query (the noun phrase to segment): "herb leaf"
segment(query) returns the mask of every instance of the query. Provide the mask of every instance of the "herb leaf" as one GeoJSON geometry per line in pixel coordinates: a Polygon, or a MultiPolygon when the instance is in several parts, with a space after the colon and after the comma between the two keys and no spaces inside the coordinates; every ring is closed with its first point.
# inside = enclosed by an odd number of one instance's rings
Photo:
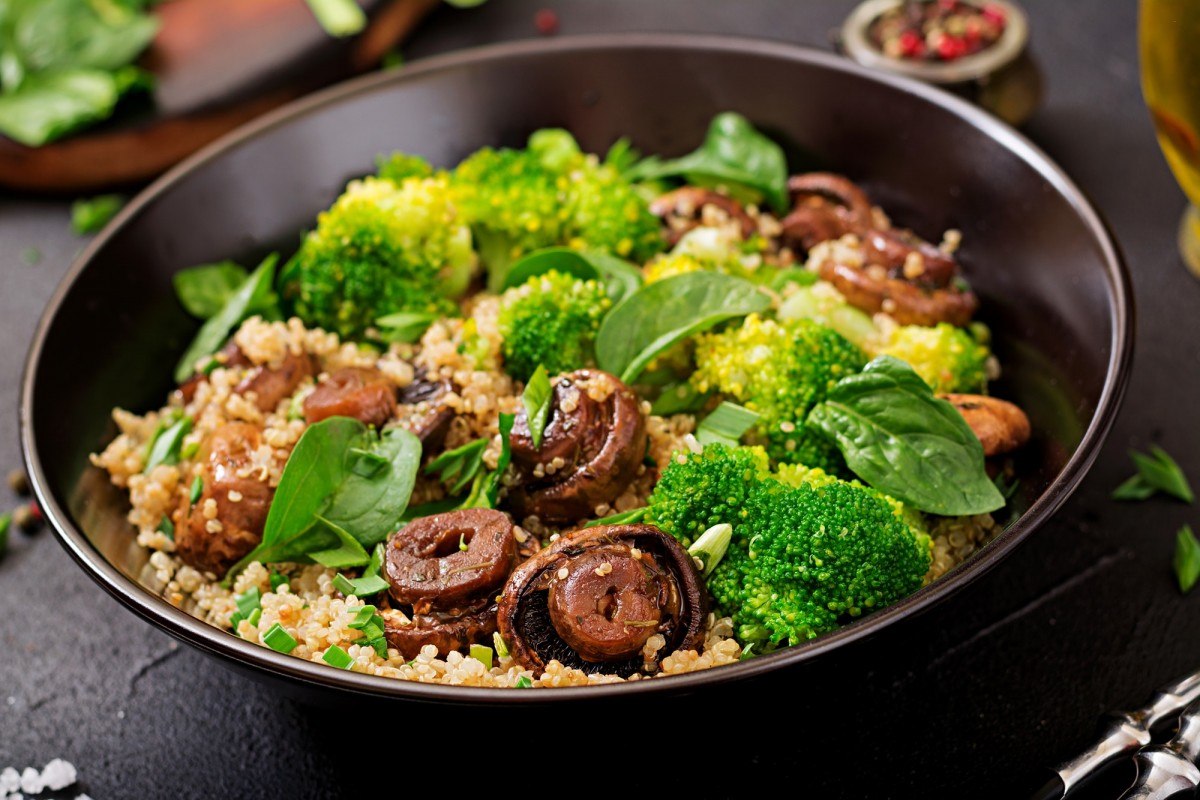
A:
{"type": "Polygon", "coordinates": [[[424,312],[396,312],[376,320],[376,325],[380,330],[380,336],[385,342],[394,343],[412,343],[418,341],[433,322],[437,319],[437,315],[424,312]]]}
{"type": "Polygon", "coordinates": [[[499,429],[502,445],[496,468],[489,477],[484,491],[490,508],[495,508],[497,503],[501,480],[511,460],[511,433],[515,418],[513,414],[501,413],[499,417],[499,429]]]}
{"type": "Polygon", "coordinates": [[[216,314],[210,317],[200,329],[176,366],[174,378],[180,384],[191,375],[197,362],[206,356],[212,355],[223,345],[233,328],[241,322],[255,309],[261,309],[270,304],[273,293],[272,289],[275,266],[278,259],[277,254],[270,254],[249,277],[247,277],[216,314]]]}
{"type": "Polygon", "coordinates": [[[331,36],[339,38],[353,35],[359,33],[366,27],[367,21],[366,15],[354,0],[307,0],[308,5],[322,28],[331,36]]]}
{"type": "Polygon", "coordinates": [[[950,403],[936,398],[928,385],[905,363],[891,356],[882,356],[871,361],[860,374],[841,379],[823,401],[812,409],[806,421],[838,445],[851,470],[864,482],[919,510],[951,517],[992,511],[1004,506],[1005,500],[985,472],[982,445],[959,413],[950,403]]]}
{"type": "Polygon", "coordinates": [[[159,433],[150,446],[143,471],[147,473],[160,464],[178,464],[183,438],[192,430],[193,420],[189,417],[183,417],[170,426],[159,433]]]}
{"type": "Polygon", "coordinates": [[[527,383],[522,396],[522,401],[527,414],[527,422],[534,447],[540,449],[543,440],[545,427],[549,418],[551,403],[553,392],[547,373],[543,366],[539,364],[527,383]]]}
{"type": "Polygon", "coordinates": [[[1185,525],[1177,532],[1176,549],[1173,561],[1173,565],[1181,592],[1188,593],[1194,586],[1200,576],[1200,545],[1189,525],[1185,525]]]}
{"type": "Polygon", "coordinates": [[[551,247],[532,252],[512,264],[504,279],[502,290],[520,286],[531,278],[544,274],[552,270],[584,280],[596,280],[604,284],[606,292],[614,303],[636,292],[644,283],[643,275],[637,267],[622,259],[603,252],[581,251],[566,247],[551,247]]]}
{"type": "Polygon", "coordinates": [[[445,451],[427,464],[424,470],[426,474],[438,474],[439,480],[445,483],[455,481],[448,491],[453,495],[458,494],[475,478],[482,466],[482,459],[488,444],[487,438],[480,438],[452,450],[445,451]]]}
{"type": "Polygon", "coordinates": [[[1190,504],[1194,501],[1194,494],[1186,477],[1176,461],[1159,446],[1151,446],[1149,455],[1130,450],[1130,456],[1138,470],[1137,474],[1128,479],[1115,489],[1111,497],[1116,500],[1145,500],[1157,491],[1162,492],[1190,504]]]}
{"type": "Polygon", "coordinates": [[[776,210],[782,212],[788,205],[786,157],[779,146],[758,131],[741,115],[731,112],[718,114],[711,122],[704,141],[697,150],[680,158],[665,161],[655,157],[646,158],[624,174],[631,180],[641,181],[672,177],[683,177],[690,183],[701,185],[719,185],[733,190],[746,189],[767,199],[776,210]]]}
{"type": "Polygon", "coordinates": [[[178,299],[188,313],[202,320],[206,320],[219,313],[248,276],[246,269],[231,261],[223,261],[215,263],[200,265],[181,270],[173,276],[172,281],[178,299]]]}
{"type": "Polygon", "coordinates": [[[696,432],[696,439],[702,445],[718,442],[734,448],[738,445],[742,436],[759,420],[759,414],[734,403],[724,401],[698,425],[696,432]]]}
{"type": "Polygon", "coordinates": [[[614,514],[587,522],[583,527],[592,527],[604,525],[609,525],[632,524],[642,521],[645,517],[648,511],[648,507],[637,508],[614,514]]]}
{"type": "Polygon", "coordinates": [[[96,232],[103,228],[121,209],[125,205],[126,199],[120,195],[109,194],[87,199],[76,200],[71,208],[72,227],[75,233],[82,235],[96,232]]]}
{"type": "Polygon", "coordinates": [[[748,281],[714,272],[691,272],[648,284],[615,306],[604,319],[596,338],[595,348],[599,368],[617,375],[626,383],[632,383],[652,359],[683,339],[727,320],[766,310],[771,300],[748,281]]]}
{"type": "Polygon", "coordinates": [[[380,542],[401,518],[410,497],[420,459],[420,444],[414,435],[402,429],[388,429],[378,440],[360,421],[344,417],[332,417],[309,426],[297,443],[285,467],[268,514],[261,543],[229,571],[232,576],[253,560],[271,563],[312,559],[331,567],[357,566],[369,562],[365,548],[380,542]],[[364,450],[387,459],[387,467],[366,475],[358,474],[353,467],[362,456],[354,456],[353,450],[364,450]]]}

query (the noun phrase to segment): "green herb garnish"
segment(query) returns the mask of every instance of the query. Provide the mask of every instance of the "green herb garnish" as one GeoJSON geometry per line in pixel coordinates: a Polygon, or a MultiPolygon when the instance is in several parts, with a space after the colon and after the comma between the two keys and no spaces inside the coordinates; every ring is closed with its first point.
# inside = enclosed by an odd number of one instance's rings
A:
{"type": "Polygon", "coordinates": [[[269,580],[272,592],[278,592],[279,588],[285,585],[289,585],[289,579],[284,575],[276,571],[271,571],[269,575],[269,580]]]}
{"type": "Polygon", "coordinates": [[[231,261],[200,265],[181,270],[174,275],[172,280],[177,298],[189,314],[203,320],[213,317],[225,306],[247,279],[248,274],[245,268],[231,261]]]}
{"type": "Polygon", "coordinates": [[[298,642],[277,622],[262,635],[262,642],[275,651],[285,654],[288,654],[297,647],[298,642]]]}
{"type": "Polygon", "coordinates": [[[593,527],[603,525],[614,525],[633,524],[639,522],[644,519],[649,509],[646,507],[640,507],[593,520],[586,523],[584,527],[593,527]]]}
{"type": "Polygon", "coordinates": [[[652,359],[688,337],[728,320],[767,310],[771,299],[750,282],[715,272],[691,272],[648,284],[616,305],[605,317],[597,334],[595,346],[597,361],[601,369],[617,375],[626,383],[632,383],[652,359]]]}
{"type": "Polygon", "coordinates": [[[484,645],[472,644],[469,649],[469,656],[483,663],[487,670],[491,670],[493,663],[493,649],[484,645]]]}
{"type": "Polygon", "coordinates": [[[1177,532],[1176,549],[1173,561],[1173,565],[1181,592],[1188,593],[1194,586],[1200,576],[1200,545],[1189,525],[1185,525],[1177,532]]]}
{"type": "Polygon", "coordinates": [[[1194,494],[1186,477],[1176,461],[1159,446],[1151,446],[1149,455],[1130,450],[1130,456],[1138,471],[1114,490],[1111,498],[1123,501],[1147,499],[1158,491],[1188,503],[1194,502],[1194,494]]]}
{"type": "Polygon", "coordinates": [[[173,465],[179,462],[183,438],[192,430],[193,420],[189,417],[183,417],[159,433],[151,443],[143,472],[148,473],[157,466],[162,464],[173,465]]]}
{"type": "Polygon", "coordinates": [[[700,444],[719,443],[732,447],[738,446],[742,436],[756,424],[759,418],[758,414],[734,403],[724,401],[698,425],[696,432],[696,439],[700,444]]]}
{"type": "Polygon", "coordinates": [[[430,462],[424,469],[425,474],[438,474],[439,480],[449,485],[449,492],[453,495],[458,494],[475,478],[483,464],[483,456],[489,440],[480,438],[452,450],[445,451],[430,462]]]}
{"type": "Polygon", "coordinates": [[[12,519],[12,515],[10,511],[0,515],[0,558],[6,553],[8,545],[9,535],[12,519]]]}
{"type": "Polygon", "coordinates": [[[376,325],[380,332],[380,337],[383,341],[391,343],[412,343],[418,341],[429,327],[439,317],[434,314],[423,312],[398,312],[376,319],[376,325]]]}
{"type": "Polygon", "coordinates": [[[87,199],[76,200],[71,206],[71,222],[73,230],[80,235],[90,234],[98,231],[106,225],[121,209],[127,201],[121,195],[109,194],[87,199]]]}
{"type": "Polygon", "coordinates": [[[191,504],[194,505],[198,502],[203,492],[204,485],[202,476],[196,475],[191,483],[189,491],[189,499],[191,504]]]}
{"type": "Polygon", "coordinates": [[[345,650],[336,645],[331,645],[321,657],[326,663],[338,668],[348,670],[353,666],[354,660],[345,650]]]}
{"type": "Polygon", "coordinates": [[[836,443],[851,470],[864,482],[918,510],[946,516],[960,516],[989,512],[1004,506],[1004,498],[985,472],[982,445],[960,414],[949,402],[936,398],[928,385],[906,363],[889,356],[882,356],[871,361],[860,374],[841,379],[829,392],[825,400],[810,411],[806,423],[836,443]]]}
{"type": "Polygon", "coordinates": [[[496,655],[501,660],[509,658],[510,652],[506,643],[500,633],[497,631],[493,633],[493,643],[496,655]]]}
{"type": "Polygon", "coordinates": [[[331,36],[341,38],[354,35],[362,31],[367,26],[367,16],[354,0],[307,0],[308,5],[322,28],[331,36]]]}
{"type": "Polygon", "coordinates": [[[553,393],[549,378],[543,366],[539,364],[527,383],[522,396],[522,401],[526,412],[529,431],[535,448],[540,449],[544,434],[544,430],[549,418],[553,393]]]}
{"type": "Polygon", "coordinates": [[[173,541],[175,537],[175,527],[169,516],[164,515],[161,520],[157,529],[173,541]]]}
{"type": "Polygon", "coordinates": [[[515,684],[515,688],[520,689],[528,689],[532,688],[532,681],[528,676],[522,675],[517,680],[515,684]]]}
{"type": "Polygon", "coordinates": [[[709,576],[724,556],[731,541],[733,528],[728,523],[721,523],[713,526],[706,530],[687,550],[689,555],[700,560],[703,577],[709,576]]]}

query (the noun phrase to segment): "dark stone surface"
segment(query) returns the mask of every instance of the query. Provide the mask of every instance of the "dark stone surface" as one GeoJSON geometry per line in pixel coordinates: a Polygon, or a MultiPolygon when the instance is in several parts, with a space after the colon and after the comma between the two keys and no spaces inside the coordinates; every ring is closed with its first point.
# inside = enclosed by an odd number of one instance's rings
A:
{"type": "MultiPolygon", "coordinates": [[[[10,553],[0,564],[0,766],[40,766],[55,756],[73,761],[91,797],[325,797],[361,790],[403,794],[403,764],[452,793],[500,791],[521,785],[582,794],[687,786],[700,795],[744,795],[786,785],[820,797],[1019,797],[1039,767],[1082,746],[1105,709],[1136,706],[1160,683],[1200,666],[1200,593],[1181,598],[1171,572],[1174,532],[1184,522],[1200,522],[1193,508],[1166,501],[1120,506],[1107,493],[1130,471],[1124,450],[1158,440],[1200,480],[1200,434],[1192,400],[1200,390],[1196,314],[1200,285],[1183,270],[1174,250],[1174,231],[1184,203],[1158,151],[1138,90],[1135,2],[1029,0],[1034,52],[1047,77],[1047,100],[1026,131],[1073,175],[1113,226],[1131,266],[1140,309],[1135,369],[1126,405],[1101,459],[1064,511],[999,568],[943,606],[812,668],[737,689],[738,708],[709,709],[701,695],[663,707],[560,709],[533,719],[503,719],[455,708],[315,709],[292,702],[176,643],[124,611],[77,569],[49,532],[13,535],[10,553]]],[[[543,5],[560,11],[561,32],[680,30],[764,36],[820,46],[853,3],[843,0],[748,2],[668,0],[494,0],[476,11],[440,10],[405,55],[411,59],[450,49],[536,34],[532,15],[543,5]]],[[[83,240],[70,233],[66,203],[0,197],[0,466],[17,464],[16,404],[19,370],[40,308],[83,240]],[[36,266],[21,259],[29,246],[41,251],[36,266]]],[[[0,507],[16,503],[0,488],[0,507]]]]}

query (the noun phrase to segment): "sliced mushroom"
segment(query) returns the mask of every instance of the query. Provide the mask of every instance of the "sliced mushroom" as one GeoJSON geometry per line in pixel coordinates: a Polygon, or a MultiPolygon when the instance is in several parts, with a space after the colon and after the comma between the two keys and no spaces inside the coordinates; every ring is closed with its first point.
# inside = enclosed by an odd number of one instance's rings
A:
{"type": "Polygon", "coordinates": [[[983,395],[949,393],[938,395],[952,404],[962,415],[983,446],[985,456],[989,457],[1010,452],[1025,444],[1031,436],[1031,425],[1025,413],[1013,403],[996,398],[983,395]]]}
{"type": "Polygon", "coordinates": [[[449,380],[431,380],[420,370],[412,383],[401,390],[399,400],[401,407],[401,424],[421,440],[424,452],[429,453],[441,448],[455,415],[454,411],[443,399],[455,389],[449,380]]]}
{"type": "Polygon", "coordinates": [[[549,526],[571,524],[596,514],[596,509],[616,500],[636,476],[646,450],[646,424],[636,395],[616,377],[598,370],[582,369],[559,377],[554,385],[550,412],[540,447],[534,446],[525,410],[518,411],[511,437],[512,461],[518,473],[519,483],[507,496],[519,519],[534,515],[549,526]]]}
{"type": "Polygon", "coordinates": [[[349,367],[333,371],[304,399],[303,408],[306,422],[310,424],[335,416],[351,417],[380,429],[393,415],[397,406],[396,400],[397,392],[395,385],[377,369],[349,367]]]}
{"type": "MultiPolygon", "coordinates": [[[[223,368],[248,367],[253,364],[236,343],[230,340],[214,357],[223,368]]],[[[180,394],[185,404],[191,403],[199,386],[209,380],[208,373],[199,371],[192,374],[187,380],[180,384],[177,390],[180,394]]]]}
{"type": "Polygon", "coordinates": [[[268,484],[266,471],[254,461],[254,453],[262,444],[260,429],[247,423],[229,422],[216,429],[204,443],[200,456],[204,465],[201,477],[203,489],[197,502],[193,504],[187,496],[183,498],[174,518],[176,554],[186,563],[199,570],[220,574],[253,549],[260,541],[274,491],[268,484]]]}
{"type": "Polygon", "coordinates": [[[685,186],[662,195],[655,199],[649,206],[651,213],[664,220],[667,225],[666,236],[669,245],[674,247],[686,232],[700,225],[703,207],[713,206],[738,223],[742,238],[750,238],[758,228],[756,222],[737,201],[712,189],[690,186],[685,186]]]}
{"type": "Polygon", "coordinates": [[[953,257],[907,230],[884,227],[877,223],[870,200],[862,189],[845,177],[830,173],[808,173],[790,177],[788,186],[793,198],[793,211],[781,221],[782,235],[785,240],[798,243],[807,251],[819,243],[854,233],[863,242],[867,263],[883,266],[894,277],[919,282],[930,288],[946,287],[958,273],[958,265],[953,257]]]}
{"type": "Polygon", "coordinates": [[[495,630],[494,598],[515,565],[519,544],[516,530],[507,514],[490,509],[467,509],[416,519],[393,535],[386,548],[385,575],[392,600],[412,611],[407,624],[391,621],[387,633],[389,642],[408,657],[413,657],[426,644],[435,644],[442,655],[481,640],[495,630]]]}
{"type": "Polygon", "coordinates": [[[516,661],[539,675],[551,660],[591,673],[631,674],[656,672],[663,658],[678,650],[698,649],[703,643],[708,608],[706,590],[693,560],[676,540],[649,524],[587,527],[564,535],[514,571],[507,583],[498,608],[498,627],[516,661]],[[648,647],[652,636],[662,636],[662,647],[648,647]]]}
{"type": "Polygon", "coordinates": [[[978,307],[978,298],[967,288],[928,289],[907,281],[873,273],[870,267],[864,269],[831,261],[821,264],[819,276],[833,285],[851,305],[872,314],[883,312],[894,318],[898,324],[932,326],[944,321],[960,327],[967,325],[978,307]]]}
{"type": "Polygon", "coordinates": [[[315,374],[316,366],[312,357],[307,354],[296,354],[289,352],[278,366],[260,365],[252,368],[247,374],[234,388],[235,393],[246,395],[253,393],[256,406],[263,412],[274,411],[281,401],[291,396],[304,381],[315,374]]]}

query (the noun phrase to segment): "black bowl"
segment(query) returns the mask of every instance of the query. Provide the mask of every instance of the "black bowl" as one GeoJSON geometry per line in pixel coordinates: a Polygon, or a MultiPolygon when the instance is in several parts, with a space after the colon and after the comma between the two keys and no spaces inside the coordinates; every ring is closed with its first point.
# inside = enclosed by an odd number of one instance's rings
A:
{"type": "Polygon", "coordinates": [[[870,72],[838,57],[779,44],[695,36],[621,35],[509,44],[433,59],[345,84],[271,114],[193,157],[137,197],[79,258],[49,304],[30,349],[22,392],[22,442],[36,495],[65,547],[98,583],[133,611],[180,639],[293,689],[320,688],[384,697],[493,703],[557,701],[688,690],[760,675],[820,657],[945,599],[998,563],[1063,503],[1093,461],[1115,414],[1128,372],[1132,318],[1129,282],[1113,241],[1092,207],[1062,171],[1025,138],[969,104],[915,82],[870,72]],[[111,435],[110,408],[158,408],[170,385],[171,367],[196,327],[174,301],[170,275],[181,267],[231,257],[250,263],[269,249],[292,249],[302,231],[352,177],[370,171],[375,154],[394,149],[412,151],[447,166],[482,145],[520,145],[532,129],[558,125],[574,131],[585,148],[602,151],[624,134],[645,152],[674,155],[696,147],[712,115],[725,109],[741,112],[789,147],[793,168],[824,166],[860,179],[897,222],[935,239],[947,227],[963,230],[962,260],[992,328],[1006,374],[998,391],[1027,408],[1037,434],[1022,458],[1022,485],[1005,532],[951,574],[903,601],[812,642],[717,670],[622,685],[534,693],[432,686],[355,674],[281,655],[207,625],[172,607],[137,582],[145,558],[124,518],[126,502],[86,460],[111,435]]]}

